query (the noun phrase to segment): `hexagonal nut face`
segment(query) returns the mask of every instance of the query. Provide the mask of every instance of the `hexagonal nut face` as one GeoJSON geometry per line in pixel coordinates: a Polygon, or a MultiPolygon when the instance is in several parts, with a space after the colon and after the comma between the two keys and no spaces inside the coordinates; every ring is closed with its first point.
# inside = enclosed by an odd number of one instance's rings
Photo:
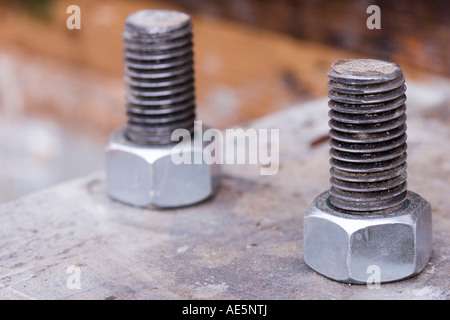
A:
{"type": "MultiPolygon", "coordinates": [[[[216,164],[175,164],[172,160],[173,146],[158,146],[144,147],[136,145],[126,139],[124,135],[124,128],[120,128],[111,134],[106,151],[106,165],[107,187],[109,195],[116,200],[132,205],[142,207],[151,206],[165,208],[186,206],[194,204],[206,199],[215,193],[220,182],[220,167],[216,164]]],[[[195,153],[202,153],[204,150],[193,147],[191,151],[193,158],[195,153]]]]}
{"type": "Polygon", "coordinates": [[[304,260],[312,269],[329,278],[339,281],[358,284],[397,281],[415,275],[422,271],[431,256],[432,246],[432,226],[431,207],[428,202],[415,193],[408,191],[408,204],[406,208],[389,216],[355,215],[339,213],[331,209],[328,199],[330,195],[328,191],[319,195],[313,202],[308,209],[304,219],[304,260]]]}

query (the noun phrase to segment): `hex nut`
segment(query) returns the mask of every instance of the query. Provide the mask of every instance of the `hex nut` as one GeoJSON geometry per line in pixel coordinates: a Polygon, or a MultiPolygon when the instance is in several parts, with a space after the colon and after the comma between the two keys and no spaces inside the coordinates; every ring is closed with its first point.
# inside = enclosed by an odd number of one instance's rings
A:
{"type": "MultiPolygon", "coordinates": [[[[213,195],[218,188],[220,177],[220,166],[216,164],[209,165],[204,163],[200,164],[174,164],[171,157],[173,150],[173,145],[153,146],[141,146],[129,141],[124,134],[126,128],[121,128],[111,133],[106,150],[106,166],[107,188],[109,195],[114,199],[127,204],[142,207],[151,206],[165,208],[185,206],[197,203],[213,195]]],[[[204,152],[193,146],[190,150],[194,153],[204,152]]]]}
{"type": "Polygon", "coordinates": [[[432,247],[432,224],[431,205],[425,200],[415,193],[408,191],[407,199],[408,203],[404,209],[389,215],[364,215],[346,214],[333,210],[329,202],[330,193],[326,191],[319,195],[309,207],[304,219],[304,260],[314,270],[327,277],[338,281],[359,284],[367,283],[370,275],[371,266],[376,266],[380,272],[379,277],[380,282],[389,282],[399,280],[413,276],[421,272],[426,265],[431,255],[432,247]]]}

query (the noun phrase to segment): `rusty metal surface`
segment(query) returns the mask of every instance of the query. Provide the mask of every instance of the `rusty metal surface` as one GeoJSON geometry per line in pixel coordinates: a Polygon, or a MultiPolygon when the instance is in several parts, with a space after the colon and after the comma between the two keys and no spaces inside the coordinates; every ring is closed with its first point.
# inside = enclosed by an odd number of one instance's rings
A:
{"type": "Polygon", "coordinates": [[[380,289],[370,289],[364,285],[348,285],[328,280],[311,270],[303,261],[302,223],[306,208],[317,194],[329,188],[328,145],[323,137],[327,134],[327,99],[314,100],[255,121],[248,126],[257,128],[280,128],[280,171],[274,176],[260,176],[258,166],[226,165],[222,187],[215,198],[199,205],[182,209],[158,211],[134,208],[110,200],[106,194],[103,172],[99,172],[3,205],[0,209],[0,298],[7,299],[380,299],[450,299],[449,261],[450,201],[447,188],[450,181],[449,150],[446,146],[450,138],[448,82],[432,79],[424,84],[408,83],[408,142],[411,151],[408,155],[409,189],[424,196],[433,206],[433,253],[430,261],[421,274],[408,280],[380,285],[380,289]],[[80,269],[80,289],[68,289],[67,283],[70,265],[80,269]]]}

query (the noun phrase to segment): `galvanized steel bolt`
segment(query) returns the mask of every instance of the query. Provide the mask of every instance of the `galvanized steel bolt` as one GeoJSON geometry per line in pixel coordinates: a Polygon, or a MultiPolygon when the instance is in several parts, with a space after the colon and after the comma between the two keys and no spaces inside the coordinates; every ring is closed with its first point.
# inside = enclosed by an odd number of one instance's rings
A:
{"type": "Polygon", "coordinates": [[[406,155],[406,89],[404,77],[399,66],[389,62],[365,59],[346,59],[335,61],[329,74],[329,112],[330,140],[331,188],[317,197],[308,209],[304,221],[304,257],[307,264],[320,273],[335,280],[354,283],[364,283],[368,280],[370,267],[375,265],[380,271],[380,282],[394,281],[417,274],[424,268],[431,255],[431,205],[416,194],[407,190],[406,155]]]}
{"type": "Polygon", "coordinates": [[[327,85],[331,88],[329,92],[330,122],[331,152],[331,177],[330,202],[333,206],[342,210],[365,214],[375,211],[398,208],[404,205],[406,200],[406,108],[405,81],[401,71],[397,65],[380,61],[360,60],[341,60],[333,63],[333,70],[329,72],[330,81],[327,85]]]}
{"type": "MultiPolygon", "coordinates": [[[[132,14],[126,19],[124,32],[126,100],[128,122],[125,128],[120,128],[111,134],[106,153],[107,188],[110,195],[114,199],[137,206],[174,207],[194,204],[207,198],[214,193],[218,185],[219,174],[217,165],[197,164],[193,165],[185,164],[176,165],[171,160],[174,143],[171,139],[172,133],[175,129],[185,129],[192,134],[194,130],[195,110],[192,30],[191,18],[185,13],[168,10],[142,10],[132,14]]],[[[196,146],[192,146],[192,156],[203,151],[196,146]]]]}
{"type": "Polygon", "coordinates": [[[173,129],[184,128],[192,131],[194,127],[195,109],[192,28],[189,15],[180,12],[161,10],[148,10],[137,12],[129,16],[125,23],[124,39],[125,55],[125,78],[128,122],[125,133],[128,139],[137,144],[143,145],[166,144],[171,143],[171,136],[173,129]]]}

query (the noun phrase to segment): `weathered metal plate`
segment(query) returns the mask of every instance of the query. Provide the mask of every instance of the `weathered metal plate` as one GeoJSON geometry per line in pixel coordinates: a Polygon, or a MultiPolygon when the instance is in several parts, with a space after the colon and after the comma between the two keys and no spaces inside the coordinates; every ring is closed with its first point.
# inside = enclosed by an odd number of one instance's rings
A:
{"type": "Polygon", "coordinates": [[[271,176],[259,176],[259,167],[250,165],[225,165],[222,186],[216,197],[199,205],[182,209],[158,211],[130,207],[110,200],[106,194],[103,172],[99,172],[0,206],[0,298],[5,299],[450,299],[450,238],[450,198],[447,193],[450,180],[450,152],[447,146],[450,138],[450,122],[448,83],[440,81],[418,85],[408,82],[408,188],[418,193],[433,205],[433,252],[431,260],[422,273],[411,279],[382,285],[377,289],[370,289],[365,285],[349,285],[329,280],[311,270],[303,261],[302,221],[305,210],[314,197],[329,187],[327,131],[327,99],[315,100],[252,122],[251,128],[280,128],[280,153],[278,174],[271,176]],[[80,289],[72,282],[79,270],[80,289]]]}

